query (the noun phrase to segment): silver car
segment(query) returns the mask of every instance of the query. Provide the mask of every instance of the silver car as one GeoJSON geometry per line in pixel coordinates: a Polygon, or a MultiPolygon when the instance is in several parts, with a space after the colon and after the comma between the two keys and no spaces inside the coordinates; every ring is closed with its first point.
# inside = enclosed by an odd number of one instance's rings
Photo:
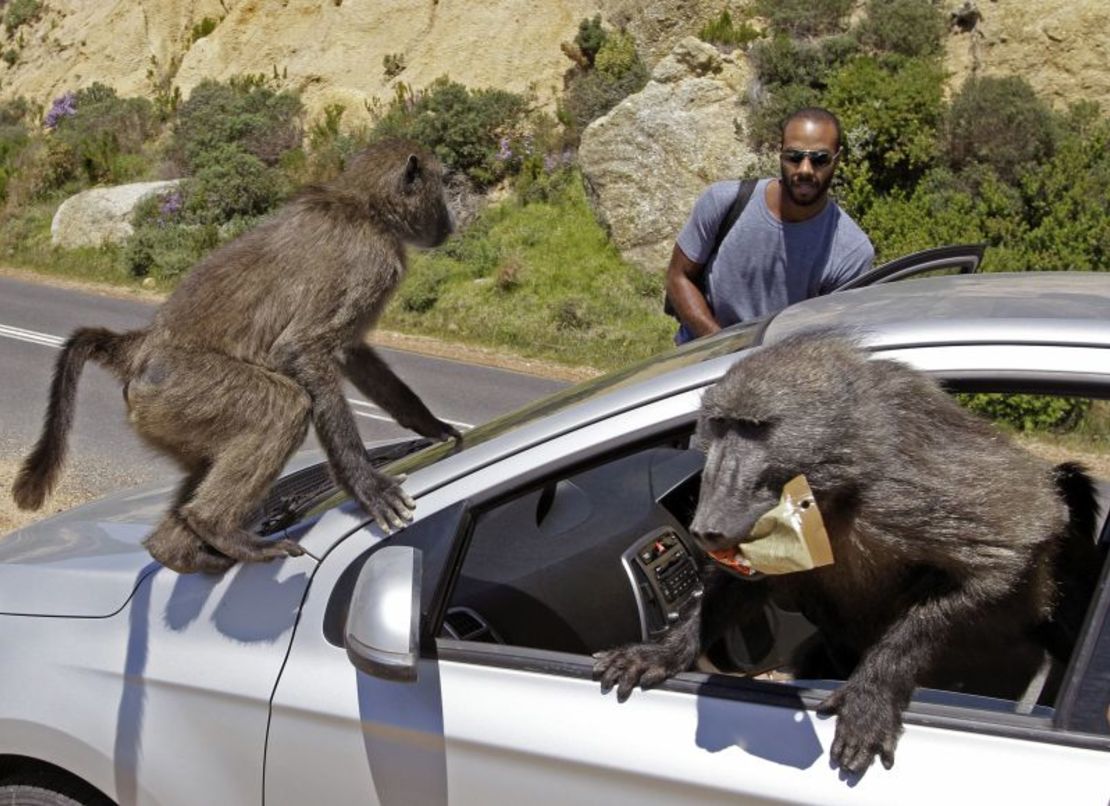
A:
{"type": "Polygon", "coordinates": [[[908,710],[895,768],[846,777],[827,760],[836,720],[817,717],[814,706],[841,680],[788,680],[775,669],[812,628],[799,614],[768,606],[764,618],[731,632],[689,671],[622,704],[591,679],[592,651],[664,635],[681,607],[699,588],[687,526],[695,506],[702,456],[688,444],[703,390],[750,353],[802,329],[850,326],[874,353],[927,371],[958,392],[991,390],[1110,397],[1110,275],[1064,273],[941,277],[882,284],[809,300],[757,324],[740,326],[555,396],[468,432],[461,450],[406,440],[370,448],[388,472],[409,474],[405,489],[418,501],[413,524],[386,537],[355,504],[333,488],[319,457],[301,457],[275,487],[258,517],[260,531],[297,540],[312,555],[234,568],[221,577],[172,574],[151,561],[139,543],[164,508],[170,488],[122,493],[17,531],[0,542],[0,800],[31,803],[286,804],[853,803],[1108,803],[1110,796],[1110,577],[1105,569],[1082,636],[1053,703],[1002,701],[954,692],[919,690],[908,710]]]}

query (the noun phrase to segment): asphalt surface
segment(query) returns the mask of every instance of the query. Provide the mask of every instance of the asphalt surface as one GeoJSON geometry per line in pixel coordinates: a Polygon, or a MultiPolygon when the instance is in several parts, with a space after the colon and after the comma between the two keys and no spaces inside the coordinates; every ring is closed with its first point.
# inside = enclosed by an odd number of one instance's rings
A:
{"type": "MultiPolygon", "coordinates": [[[[102,326],[118,330],[141,327],[152,318],[154,304],[94,294],[0,277],[0,461],[15,462],[27,451],[37,437],[45,409],[50,378],[62,341],[79,326],[102,326]]],[[[86,365],[81,379],[66,475],[75,475],[84,491],[93,495],[137,483],[178,477],[176,466],[143,445],[127,424],[120,386],[111,374],[90,363],[86,365]]],[[[466,429],[562,388],[566,383],[514,372],[379,347],[380,354],[439,417],[466,429]]],[[[348,396],[365,441],[401,436],[410,433],[396,425],[386,414],[348,387],[348,396]]],[[[318,445],[311,432],[304,447],[318,445]]]]}

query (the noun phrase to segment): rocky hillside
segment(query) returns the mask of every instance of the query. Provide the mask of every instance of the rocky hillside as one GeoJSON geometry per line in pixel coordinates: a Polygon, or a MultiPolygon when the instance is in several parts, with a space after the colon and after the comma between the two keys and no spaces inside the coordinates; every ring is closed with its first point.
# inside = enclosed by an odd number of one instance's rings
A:
{"type": "MultiPolygon", "coordinates": [[[[650,66],[727,5],[735,10],[746,4],[737,0],[560,0],[551,3],[532,0],[391,0],[385,3],[372,0],[42,0],[37,18],[4,35],[0,65],[0,98],[23,95],[45,104],[63,92],[98,80],[115,87],[121,95],[154,93],[175,86],[185,95],[204,77],[222,79],[241,73],[278,73],[289,87],[300,88],[311,114],[329,103],[344,102],[354,119],[371,97],[388,98],[396,80],[419,87],[444,74],[471,87],[494,86],[519,92],[533,86],[541,100],[551,101],[569,64],[558,45],[574,37],[579,19],[599,13],[611,24],[625,26],[635,37],[650,66]],[[390,55],[398,73],[388,77],[382,63],[390,55]]],[[[949,62],[956,83],[977,67],[987,73],[1020,73],[1056,105],[1081,96],[1110,104],[1110,4],[1104,0],[975,0],[979,21],[972,31],[953,34],[948,46],[949,62]]],[[[955,10],[964,0],[941,0],[955,10]]]]}
{"type": "Polygon", "coordinates": [[[112,85],[120,95],[151,95],[177,86],[184,97],[204,77],[223,79],[242,73],[278,74],[287,87],[300,89],[310,115],[330,103],[343,103],[351,113],[345,120],[355,120],[372,98],[389,99],[398,80],[420,88],[443,74],[470,87],[498,87],[519,92],[533,87],[541,101],[549,102],[562,87],[562,75],[570,65],[559,44],[574,38],[580,20],[597,13],[628,27],[644,44],[646,57],[660,54],[720,10],[720,1],[620,3],[609,0],[498,0],[476,3],[463,0],[151,0],[44,0],[39,16],[8,35],[0,50],[11,53],[0,63],[0,97],[26,96],[45,105],[60,93],[98,81],[112,85]],[[382,61],[392,58],[394,74],[388,75],[382,61]]]}
{"type": "Polygon", "coordinates": [[[951,85],[958,85],[975,70],[985,75],[1021,75],[1030,83],[1040,96],[1058,108],[1080,99],[1098,101],[1105,112],[1110,110],[1110,3],[1106,0],[978,0],[974,2],[950,2],[952,9],[965,9],[975,24],[971,30],[953,32],[947,47],[947,65],[951,72],[951,85]]]}

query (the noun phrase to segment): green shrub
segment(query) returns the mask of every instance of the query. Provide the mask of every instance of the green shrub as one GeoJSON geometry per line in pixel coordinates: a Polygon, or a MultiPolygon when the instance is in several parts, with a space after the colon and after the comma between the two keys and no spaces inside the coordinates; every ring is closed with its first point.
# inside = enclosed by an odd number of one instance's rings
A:
{"type": "Polygon", "coordinates": [[[624,32],[617,32],[605,39],[593,61],[593,69],[581,70],[571,74],[561,101],[559,115],[564,124],[575,133],[579,133],[594,120],[605,114],[625,98],[643,88],[649,78],[649,72],[637,53],[633,36],[624,32]]]}
{"type": "Polygon", "coordinates": [[[854,134],[849,140],[851,148],[843,167],[848,182],[853,164],[866,163],[871,184],[881,193],[896,188],[911,188],[936,160],[939,152],[938,139],[943,120],[943,69],[935,59],[878,58],[858,56],[833,73],[823,102],[840,117],[843,131],[854,134]]]}
{"type": "Polygon", "coordinates": [[[341,122],[346,110],[342,104],[331,104],[324,108],[322,117],[312,122],[309,126],[305,149],[293,149],[284,155],[280,164],[281,170],[297,184],[309,182],[325,182],[331,180],[343,170],[350,157],[368,143],[368,135],[364,128],[351,132],[344,132],[341,128],[341,122]]]}
{"type": "Polygon", "coordinates": [[[13,48],[7,48],[2,55],[3,61],[10,67],[15,65],[19,58],[19,51],[13,48]]]}
{"type": "Polygon", "coordinates": [[[271,210],[289,190],[281,172],[266,165],[255,156],[233,145],[226,144],[205,154],[193,177],[183,183],[185,221],[201,224],[221,224],[237,217],[249,217],[261,215],[271,210]]]}
{"type": "Polygon", "coordinates": [[[397,94],[375,124],[371,134],[373,139],[392,136],[413,139],[430,147],[450,170],[463,172],[479,185],[489,185],[503,177],[507,170],[506,160],[497,158],[503,141],[521,128],[529,110],[528,100],[524,96],[497,89],[469,89],[445,76],[437,79],[423,91],[415,92],[405,85],[398,85],[397,94]]]}
{"type": "Polygon", "coordinates": [[[411,274],[403,280],[397,293],[397,304],[406,312],[418,314],[427,312],[435,306],[450,276],[449,268],[443,264],[433,264],[424,271],[411,274]]]}
{"type": "MultiPolygon", "coordinates": [[[[54,155],[60,164],[76,163],[78,176],[90,184],[127,182],[140,176],[149,170],[149,162],[142,154],[144,145],[158,130],[157,120],[151,102],[140,97],[120,98],[112,88],[99,82],[59,98],[47,119],[48,125],[53,124],[51,137],[54,141],[54,155]],[[68,157],[60,158],[63,149],[70,152],[68,157]],[[64,110],[59,104],[65,100],[64,110]]],[[[68,171],[58,172],[59,178],[70,179],[68,171]]]]}
{"type": "Polygon", "coordinates": [[[300,118],[303,108],[298,96],[286,91],[278,92],[267,85],[267,79],[259,76],[247,76],[230,79],[226,84],[206,79],[195,87],[187,100],[180,104],[170,149],[171,159],[192,174],[211,151],[218,151],[225,145],[237,146],[269,166],[277,165],[284,153],[299,146],[303,135],[300,118]]]}
{"type": "Polygon", "coordinates": [[[590,123],[608,112],[625,98],[641,90],[647,82],[649,75],[645,66],[639,61],[624,74],[616,76],[596,70],[590,70],[574,75],[567,87],[561,102],[560,114],[567,126],[579,134],[590,123]]]}
{"type": "Polygon", "coordinates": [[[859,32],[860,39],[866,46],[875,50],[891,52],[910,57],[934,56],[941,52],[947,28],[947,19],[941,8],[932,0],[868,0],[866,7],[866,16],[861,24],[859,32]]]}
{"type": "Polygon", "coordinates": [[[1037,431],[1066,432],[1072,430],[1079,424],[1090,407],[1091,400],[1084,398],[1061,397],[1042,395],[979,393],[979,394],[956,394],[957,401],[969,410],[1022,432],[1037,431]]]}
{"type": "Polygon", "coordinates": [[[219,20],[206,16],[199,22],[193,25],[191,32],[191,41],[195,43],[196,41],[209,35],[214,31],[218,24],[219,20]]]}
{"type": "Polygon", "coordinates": [[[872,205],[861,215],[859,222],[874,244],[880,262],[923,249],[945,244],[986,242],[993,247],[986,252],[983,268],[1021,269],[1020,265],[1007,265],[1011,256],[1004,253],[1019,247],[1026,232],[1024,203],[1015,189],[1003,182],[989,169],[983,169],[976,174],[954,174],[946,169],[936,169],[927,174],[910,193],[898,192],[884,197],[881,203],[872,205]]]}
{"type": "Polygon", "coordinates": [[[591,19],[584,19],[580,21],[578,31],[574,41],[586,59],[589,65],[593,65],[596,56],[606,40],[607,36],[601,24],[601,17],[598,13],[591,19]]]}
{"type": "Polygon", "coordinates": [[[952,99],[947,125],[947,154],[951,165],[957,169],[974,162],[992,166],[1004,180],[1014,182],[1031,166],[1049,159],[1055,149],[1056,125],[1050,108],[1036,96],[1032,88],[1024,78],[1017,76],[1000,77],[970,77],[952,99]]]}
{"type": "Polygon", "coordinates": [[[774,37],[757,42],[751,47],[751,59],[761,82],[768,87],[799,85],[822,89],[826,88],[831,73],[854,56],[860,50],[856,38],[845,35],[832,36],[812,41],[799,41],[783,34],[779,34],[774,37]]]}
{"type": "Polygon", "coordinates": [[[23,96],[0,102],[0,126],[23,125],[31,118],[31,103],[23,96]]]}
{"type": "Polygon", "coordinates": [[[798,109],[819,104],[821,100],[820,91],[804,84],[788,84],[772,88],[753,110],[749,116],[747,136],[750,142],[756,149],[772,149],[776,151],[781,147],[782,121],[798,109]]]}
{"type": "Polygon", "coordinates": [[[722,10],[721,15],[703,26],[697,35],[701,40],[719,47],[730,48],[743,48],[752,42],[761,38],[764,34],[745,20],[735,24],[727,8],[722,10]]]}
{"type": "Polygon", "coordinates": [[[1031,268],[1050,270],[1093,270],[1110,271],[1110,211],[1105,203],[1107,189],[1110,185],[1110,118],[1100,114],[1094,103],[1076,105],[1059,119],[1058,140],[1052,158],[1026,168],[1022,189],[1030,208],[1029,217],[1030,231],[1025,241],[1031,268]]]}
{"type": "Polygon", "coordinates": [[[768,19],[773,29],[798,37],[817,36],[841,31],[844,27],[843,20],[854,4],[854,0],[757,0],[755,8],[758,13],[768,19]]]}
{"type": "Polygon", "coordinates": [[[633,37],[626,32],[620,31],[608,36],[597,53],[594,60],[594,69],[613,78],[618,78],[642,67],[635,45],[633,37]]]}
{"type": "Polygon", "coordinates": [[[38,0],[10,0],[4,12],[4,25],[9,38],[19,27],[37,20],[43,8],[43,3],[38,0]]]}
{"type": "Polygon", "coordinates": [[[219,244],[218,228],[213,225],[172,225],[166,226],[150,225],[137,228],[124,245],[121,259],[126,272],[133,277],[152,277],[159,280],[173,280],[183,275],[205,255],[219,244]]]}

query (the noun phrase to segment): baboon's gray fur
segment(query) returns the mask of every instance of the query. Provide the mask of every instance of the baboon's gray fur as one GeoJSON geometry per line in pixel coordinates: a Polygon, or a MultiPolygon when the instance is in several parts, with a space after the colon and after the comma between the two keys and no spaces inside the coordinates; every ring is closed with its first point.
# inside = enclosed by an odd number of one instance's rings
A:
{"type": "Polygon", "coordinates": [[[332,183],[305,188],[268,220],[210,254],[195,267],[157,312],[149,329],[119,334],[91,328],[75,330],[58,359],[42,436],[22,466],[12,490],[17,504],[26,510],[40,507],[62,468],[81,367],[88,358],[106,366],[122,380],[131,423],[146,441],[176,459],[188,473],[174,505],[144,544],[156,559],[178,572],[223,571],[237,560],[250,561],[302,553],[293,541],[266,541],[242,528],[313,421],[336,480],[387,530],[410,518],[413,503],[394,480],[372,469],[340,385],[343,374],[404,426],[435,439],[458,437],[456,429],[440,421],[363,341],[405,271],[404,245],[435,246],[450,234],[451,223],[444,197],[441,165],[431,153],[412,142],[388,141],[369,147],[332,183]]]}
{"type": "Polygon", "coordinates": [[[698,507],[690,530],[703,549],[716,550],[741,543],[759,516],[774,506],[786,481],[805,473],[825,520],[836,561],[830,567],[752,582],[713,580],[704,601],[662,644],[636,645],[601,654],[595,668],[605,689],[618,684],[618,697],[626,698],[637,683],[650,686],[690,666],[722,619],[739,619],[745,607],[760,607],[766,593],[793,604],[820,628],[826,645],[794,661],[799,677],[847,676],[847,682],[822,704],[822,710],[839,715],[831,757],[844,769],[862,773],[877,754],[889,768],[901,727],[901,714],[917,684],[1017,698],[1048,650],[1065,664],[1101,563],[1092,535],[1096,512],[1092,483],[1077,465],[1053,467],[1015,446],[992,425],[961,408],[930,378],[892,360],[872,360],[849,340],[826,332],[792,337],[740,362],[704,396],[698,432],[708,452],[698,507]]]}

